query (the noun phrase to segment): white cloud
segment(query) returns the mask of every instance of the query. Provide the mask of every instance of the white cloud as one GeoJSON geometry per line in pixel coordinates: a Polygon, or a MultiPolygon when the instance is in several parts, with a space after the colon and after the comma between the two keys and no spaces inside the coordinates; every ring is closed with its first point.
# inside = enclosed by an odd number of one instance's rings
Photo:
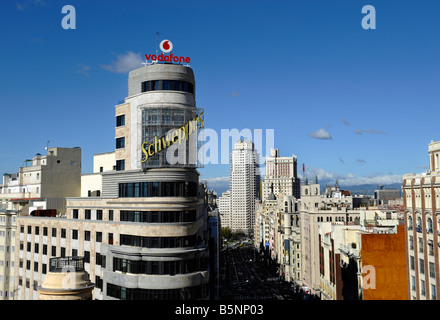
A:
{"type": "Polygon", "coordinates": [[[241,95],[235,90],[231,93],[231,97],[236,98],[234,97],[238,97],[241,95]]]}
{"type": "Polygon", "coordinates": [[[332,139],[332,138],[329,132],[323,128],[319,129],[319,130],[309,133],[310,138],[311,137],[317,139],[327,140],[332,139]]]}
{"type": "Polygon", "coordinates": [[[82,64],[83,63],[80,63],[78,64],[79,68],[80,69],[76,70],[76,73],[83,74],[87,76],[87,77],[90,76],[89,70],[91,69],[90,66],[82,64]]]}
{"type": "Polygon", "coordinates": [[[378,184],[376,185],[385,184],[402,183],[403,179],[403,175],[381,175],[383,176],[365,177],[353,177],[355,176],[348,177],[348,176],[344,179],[339,179],[339,183],[342,185],[351,186],[351,185],[370,184],[378,184]]]}
{"type": "MultiPolygon", "coordinates": [[[[203,183],[207,184],[208,189],[215,189],[224,190],[229,189],[229,176],[225,176],[223,177],[201,178],[200,177],[200,182],[203,183]]],[[[220,196],[222,195],[217,195],[220,196]]]]}
{"type": "Polygon", "coordinates": [[[141,55],[128,50],[125,54],[117,55],[117,60],[112,62],[110,65],[99,65],[104,69],[111,72],[116,73],[127,73],[137,68],[141,67],[142,62],[144,62],[141,55]]]}
{"type": "Polygon", "coordinates": [[[19,11],[23,11],[31,4],[33,4],[37,6],[45,6],[48,4],[43,0],[29,0],[27,1],[20,1],[20,2],[16,4],[16,6],[19,11]]]}

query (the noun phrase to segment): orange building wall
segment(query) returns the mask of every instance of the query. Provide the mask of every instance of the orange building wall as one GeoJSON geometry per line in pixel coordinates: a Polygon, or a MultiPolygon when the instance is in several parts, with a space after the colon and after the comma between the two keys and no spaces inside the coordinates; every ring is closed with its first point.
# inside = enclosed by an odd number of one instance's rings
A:
{"type": "MultiPolygon", "coordinates": [[[[375,273],[375,289],[365,289],[365,282],[363,292],[363,300],[408,300],[407,276],[406,259],[406,248],[405,231],[403,225],[399,225],[397,234],[361,234],[362,245],[361,252],[361,262],[363,267],[368,265],[374,267],[375,273]]],[[[365,280],[370,274],[366,272],[361,275],[365,280]]]]}

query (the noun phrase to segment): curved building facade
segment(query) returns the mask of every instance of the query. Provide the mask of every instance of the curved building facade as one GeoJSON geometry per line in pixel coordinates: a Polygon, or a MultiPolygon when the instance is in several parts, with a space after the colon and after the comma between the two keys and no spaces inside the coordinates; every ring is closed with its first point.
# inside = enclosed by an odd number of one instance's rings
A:
{"type": "Polygon", "coordinates": [[[203,125],[203,111],[196,108],[194,74],[189,66],[174,64],[156,63],[129,72],[128,82],[128,96],[123,103],[115,106],[115,151],[94,157],[94,173],[83,178],[81,194],[85,196],[66,199],[66,217],[43,217],[23,216],[18,219],[18,226],[21,231],[18,238],[23,244],[16,257],[24,262],[17,267],[17,299],[33,299],[38,298],[36,289],[44,280],[47,269],[45,265],[51,257],[79,256],[84,258],[84,268],[95,285],[93,291],[93,300],[162,300],[209,299],[208,215],[204,188],[199,182],[198,164],[195,157],[197,153],[197,132],[203,125]],[[37,249],[36,238],[42,246],[37,249]]]}
{"type": "Polygon", "coordinates": [[[209,278],[207,260],[207,213],[202,190],[199,185],[199,175],[196,169],[197,161],[192,161],[192,155],[197,152],[197,144],[191,144],[198,128],[204,124],[201,115],[202,111],[197,109],[195,103],[195,83],[193,71],[189,66],[156,63],[130,72],[128,81],[129,95],[124,104],[116,106],[116,117],[125,117],[124,124],[116,127],[116,139],[121,138],[125,139],[124,148],[116,148],[116,163],[124,162],[124,167],[117,166],[117,171],[102,174],[102,197],[112,199],[117,207],[114,211],[119,213],[119,223],[125,225],[128,232],[119,232],[119,245],[101,245],[101,255],[106,256],[106,267],[103,271],[103,299],[203,299],[208,297],[207,286],[209,278]]]}

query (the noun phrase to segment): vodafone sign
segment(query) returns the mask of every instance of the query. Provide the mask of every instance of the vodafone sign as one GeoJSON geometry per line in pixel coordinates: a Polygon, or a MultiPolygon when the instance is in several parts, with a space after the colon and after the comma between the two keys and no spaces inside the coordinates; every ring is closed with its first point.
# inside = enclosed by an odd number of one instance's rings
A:
{"type": "Polygon", "coordinates": [[[152,61],[170,62],[181,63],[185,63],[189,64],[191,60],[190,61],[190,57],[179,56],[175,56],[171,53],[170,52],[173,50],[173,45],[171,41],[169,40],[162,40],[159,47],[162,52],[160,55],[150,54],[145,54],[147,61],[151,60],[152,61]],[[169,53],[171,54],[168,55],[164,55],[164,53],[169,53]]]}

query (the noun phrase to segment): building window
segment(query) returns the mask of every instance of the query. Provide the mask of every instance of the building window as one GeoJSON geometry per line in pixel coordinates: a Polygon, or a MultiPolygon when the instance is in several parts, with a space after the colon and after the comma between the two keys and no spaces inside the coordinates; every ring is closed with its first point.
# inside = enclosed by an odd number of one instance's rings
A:
{"type": "Polygon", "coordinates": [[[196,219],[196,210],[174,211],[132,211],[120,210],[120,217],[119,221],[139,222],[146,223],[165,223],[188,222],[194,222],[196,219]]]}
{"type": "Polygon", "coordinates": [[[96,242],[102,242],[102,232],[96,232],[96,242]]]}
{"type": "Polygon", "coordinates": [[[113,221],[113,210],[109,210],[109,216],[108,220],[111,221],[113,221]]]}
{"type": "Polygon", "coordinates": [[[116,149],[125,148],[125,137],[118,137],[120,138],[116,138],[116,149]]]}
{"type": "Polygon", "coordinates": [[[120,244],[123,245],[148,248],[175,248],[190,247],[196,245],[197,240],[195,235],[191,236],[179,237],[153,237],[137,236],[121,234],[120,237],[120,244]]]}
{"type": "Polygon", "coordinates": [[[424,296],[425,296],[426,292],[425,291],[425,281],[423,280],[421,280],[421,295],[424,296]]]}
{"type": "Polygon", "coordinates": [[[423,259],[419,259],[419,272],[420,274],[424,274],[424,261],[423,259]]]}
{"type": "Polygon", "coordinates": [[[116,118],[116,127],[125,126],[125,115],[118,115],[116,118]]]}
{"type": "Polygon", "coordinates": [[[85,219],[86,219],[90,220],[91,218],[91,211],[90,209],[86,209],[85,212],[85,219]]]}
{"type": "Polygon", "coordinates": [[[125,159],[120,159],[122,160],[116,160],[116,171],[121,171],[125,170],[125,159]]]}
{"type": "Polygon", "coordinates": [[[78,219],[79,217],[79,213],[78,209],[73,209],[72,212],[72,218],[74,219],[78,219]]]}
{"type": "Polygon", "coordinates": [[[142,83],[141,87],[141,91],[144,92],[160,90],[169,90],[187,92],[193,94],[194,94],[194,85],[191,83],[185,81],[171,80],[153,80],[151,81],[146,81],[142,83]]]}
{"type": "Polygon", "coordinates": [[[90,241],[90,231],[85,231],[84,234],[84,240],[86,241],[90,241]]]}
{"type": "Polygon", "coordinates": [[[62,228],[61,231],[61,238],[66,238],[66,229],[62,228]]]}
{"type": "Polygon", "coordinates": [[[430,277],[435,279],[435,264],[431,262],[429,262],[429,273],[430,277]]]}
{"type": "Polygon", "coordinates": [[[433,225],[432,220],[433,219],[429,218],[427,220],[428,230],[426,230],[430,233],[434,232],[433,231],[433,225]]]}
{"type": "Polygon", "coordinates": [[[90,252],[88,251],[84,251],[84,262],[89,263],[90,263],[90,252]]]}
{"type": "Polygon", "coordinates": [[[77,241],[78,237],[78,230],[72,230],[72,239],[76,239],[77,241]]]}
{"type": "Polygon", "coordinates": [[[47,227],[43,227],[43,236],[47,236],[48,234],[48,228],[47,227]]]}
{"type": "Polygon", "coordinates": [[[433,256],[434,254],[434,245],[432,240],[428,240],[428,251],[429,255],[433,256]]]}
{"type": "Polygon", "coordinates": [[[96,215],[97,215],[96,219],[98,220],[102,220],[103,218],[103,211],[101,210],[97,210],[96,215]]]}
{"type": "Polygon", "coordinates": [[[436,286],[433,284],[431,284],[431,300],[436,300],[436,286]]]}
{"type": "Polygon", "coordinates": [[[119,197],[192,197],[197,196],[197,183],[193,182],[136,182],[132,183],[119,183],[119,197]]]}

